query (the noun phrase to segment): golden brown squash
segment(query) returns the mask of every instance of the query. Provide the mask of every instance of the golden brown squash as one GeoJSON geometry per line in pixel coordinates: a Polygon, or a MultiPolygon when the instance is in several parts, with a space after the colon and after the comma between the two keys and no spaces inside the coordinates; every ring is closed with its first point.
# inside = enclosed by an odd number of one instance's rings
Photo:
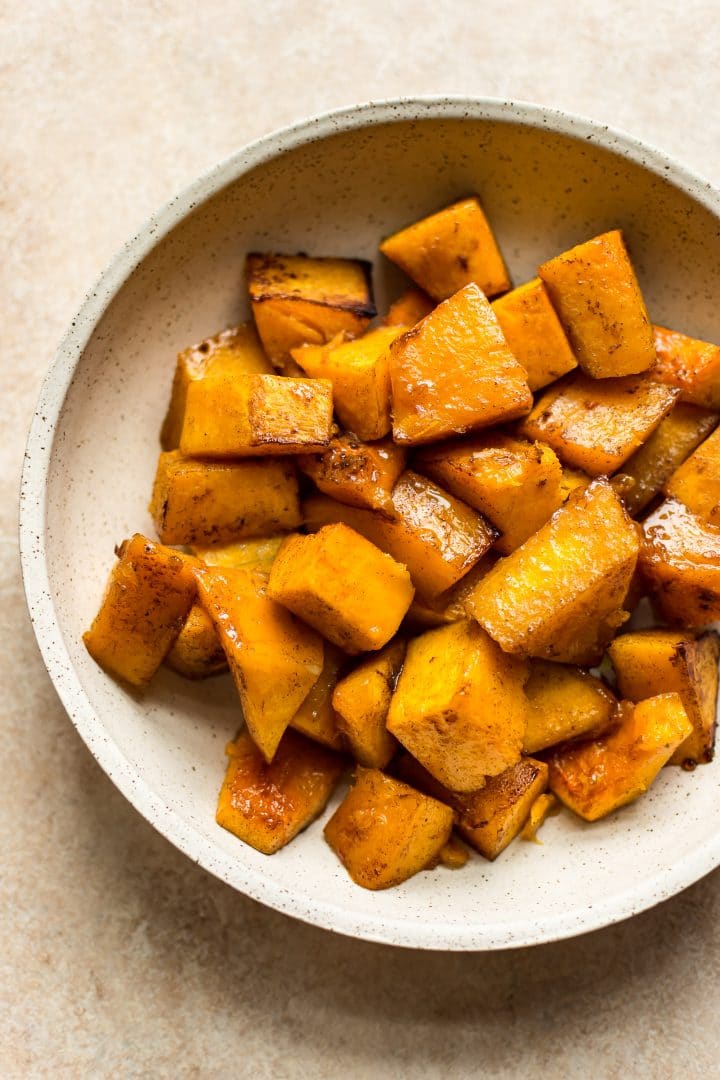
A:
{"type": "Polygon", "coordinates": [[[373,509],[381,509],[391,506],[391,492],[405,466],[406,452],[388,439],[370,443],[363,442],[353,434],[344,433],[332,439],[326,451],[318,455],[301,455],[297,461],[298,467],[311,478],[320,491],[329,496],[349,505],[373,509]]]}
{"type": "Polygon", "coordinates": [[[667,496],[680,500],[695,514],[712,525],[720,526],[720,430],[717,430],[704,441],[673,473],[665,484],[663,490],[667,496]]]}
{"type": "Polygon", "coordinates": [[[604,733],[614,723],[618,703],[613,694],[601,680],[576,667],[538,660],[530,662],[530,674],[525,689],[528,702],[527,719],[523,747],[524,753],[534,753],[559,743],[582,737],[594,737],[604,733]]]}
{"type": "Polygon", "coordinates": [[[431,298],[424,292],[417,288],[409,288],[400,295],[391,305],[383,321],[386,326],[401,326],[405,328],[412,327],[432,311],[435,305],[431,298]]]}
{"type": "Polygon", "coordinates": [[[347,662],[345,654],[327,641],[324,646],[324,657],[322,671],[292,719],[290,726],[302,734],[334,750],[344,750],[344,741],[338,725],[338,719],[332,701],[335,688],[341,673],[347,662]]]}
{"type": "Polygon", "coordinates": [[[441,850],[438,857],[439,865],[452,870],[461,869],[466,865],[469,859],[469,852],[466,846],[452,833],[446,844],[441,850]]]}
{"type": "Polygon", "coordinates": [[[397,749],[397,742],[387,730],[386,721],[391,699],[405,657],[406,643],[402,640],[393,640],[381,651],[364,659],[336,684],[332,697],[332,705],[337,717],[338,727],[345,737],[351,752],[357,762],[366,767],[384,769],[397,749]]]}
{"type": "Polygon", "coordinates": [[[537,833],[548,817],[560,812],[560,805],[558,799],[551,793],[545,793],[538,796],[531,807],[529,816],[520,833],[520,838],[524,840],[542,844],[537,838],[537,833]]]}
{"type": "Polygon", "coordinates": [[[227,660],[213,623],[210,617],[200,604],[195,603],[191,608],[177,638],[165,659],[165,664],[180,675],[190,679],[201,679],[227,670],[227,660]]]}
{"type": "Polygon", "coordinates": [[[544,283],[538,277],[493,300],[492,307],[510,349],[526,372],[530,388],[533,392],[542,388],[577,367],[577,362],[544,283]]]}
{"type": "Polygon", "coordinates": [[[654,604],[665,621],[687,627],[701,627],[720,619],[720,528],[705,522],[679,501],[667,498],[643,523],[643,540],[638,565],[654,604]]]}
{"type": "Polygon", "coordinates": [[[657,357],[657,363],[653,373],[655,378],[680,389],[680,401],[714,410],[720,410],[720,347],[659,326],[654,326],[654,340],[657,357]]]}

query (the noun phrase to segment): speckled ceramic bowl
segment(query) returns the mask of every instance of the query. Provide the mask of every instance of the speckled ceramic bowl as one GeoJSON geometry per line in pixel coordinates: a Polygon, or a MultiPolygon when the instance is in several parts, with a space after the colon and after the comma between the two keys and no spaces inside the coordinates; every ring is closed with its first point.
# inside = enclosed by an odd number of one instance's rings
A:
{"type": "Polygon", "coordinates": [[[492,866],[477,856],[460,874],[441,869],[419,875],[401,887],[374,895],[354,886],[324,841],[318,821],[286,850],[267,859],[216,826],[213,811],[224,766],[223,746],[240,721],[234,688],[226,677],[194,685],[164,670],[144,696],[133,695],[99,671],[80,641],[100,599],[116,542],[135,530],[151,530],[146,508],[158,450],[158,428],[167,401],[175,354],[180,348],[249,315],[243,288],[243,256],[251,248],[366,257],[373,260],[380,309],[400,283],[394,271],[376,255],[381,236],[465,193],[479,191],[516,281],[531,277],[539,261],[607,228],[621,225],[627,234],[652,314],[667,324],[716,338],[720,274],[720,199],[714,190],[657,152],[600,126],[533,106],[481,100],[423,100],[363,106],[309,121],[265,138],[235,155],[179,195],[130,240],[87,298],[65,337],[45,382],[29,438],[21,507],[22,554],[29,607],[48,670],[75,725],[102,767],[138,810],[189,857],[239,890],[283,912],[336,931],[382,942],[433,949],[477,950],[544,942],[603,926],[651,906],[691,883],[720,863],[720,764],[688,772],[666,768],[647,798],[590,828],[566,813],[545,825],[542,846],[517,842],[492,866]]]}

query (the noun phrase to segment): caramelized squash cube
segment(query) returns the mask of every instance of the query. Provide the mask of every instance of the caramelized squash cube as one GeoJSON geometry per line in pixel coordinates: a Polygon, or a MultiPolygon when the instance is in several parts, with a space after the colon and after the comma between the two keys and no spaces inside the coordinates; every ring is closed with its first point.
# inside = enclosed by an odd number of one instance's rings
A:
{"type": "Polygon", "coordinates": [[[720,526],[720,430],[716,430],[677,468],[666,482],[663,490],[667,496],[680,500],[694,513],[704,520],[715,526],[720,526]]]}
{"type": "Polygon", "coordinates": [[[347,658],[339,649],[329,643],[325,643],[323,667],[319,677],[293,717],[290,726],[302,734],[334,750],[344,750],[344,742],[338,724],[338,719],[333,704],[333,693],[347,658]]]}
{"type": "Polygon", "coordinates": [[[493,300],[492,307],[510,350],[525,370],[530,388],[533,392],[544,387],[577,367],[577,362],[544,283],[538,277],[493,300]]]}
{"type": "Polygon", "coordinates": [[[391,304],[383,321],[385,326],[393,326],[412,327],[432,311],[435,305],[431,298],[424,292],[417,288],[409,288],[391,304]]]}
{"type": "Polygon", "coordinates": [[[373,509],[382,509],[391,506],[391,492],[405,466],[406,452],[388,439],[370,443],[363,442],[353,434],[345,433],[333,438],[325,452],[318,455],[303,455],[298,458],[297,465],[315,484],[323,493],[349,505],[373,509]]]}
{"type": "Polygon", "coordinates": [[[528,701],[526,728],[523,743],[523,752],[532,754],[562,742],[601,735],[614,723],[618,703],[613,694],[601,680],[576,667],[545,661],[531,661],[530,674],[525,690],[528,701]]]}
{"type": "Polygon", "coordinates": [[[201,605],[196,603],[190,610],[179,634],[165,659],[166,665],[179,674],[190,679],[201,679],[227,670],[226,656],[212,621],[201,605]]]}
{"type": "Polygon", "coordinates": [[[667,498],[643,523],[643,541],[638,564],[655,606],[665,621],[687,627],[701,627],[720,619],[720,528],[704,521],[679,501],[667,498]]]}
{"type": "Polygon", "coordinates": [[[362,660],[354,669],[336,684],[332,697],[332,704],[337,716],[337,722],[356,761],[366,767],[383,769],[392,758],[397,746],[396,741],[386,728],[386,721],[392,695],[404,660],[406,645],[403,640],[394,640],[381,651],[362,660]]]}
{"type": "Polygon", "coordinates": [[[653,374],[656,379],[680,390],[680,401],[713,410],[720,410],[720,347],[659,326],[654,326],[654,334],[657,362],[653,374]]]}

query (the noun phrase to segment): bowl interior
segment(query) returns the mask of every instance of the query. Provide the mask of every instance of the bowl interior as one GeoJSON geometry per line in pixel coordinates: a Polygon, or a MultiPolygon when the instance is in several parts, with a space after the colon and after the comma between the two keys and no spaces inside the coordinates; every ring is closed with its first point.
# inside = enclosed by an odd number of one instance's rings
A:
{"type": "Polygon", "coordinates": [[[83,714],[82,735],[128,796],[172,841],[236,887],[278,908],[336,929],[382,940],[439,948],[499,947],[563,936],[624,916],[661,898],[710,867],[720,800],[716,765],[688,773],[666,768],[648,798],[591,828],[565,814],[545,825],[542,846],[518,842],[492,866],[477,856],[461,874],[439,869],[382,894],[371,894],[353,886],[322,838],[320,821],[272,859],[257,854],[214,824],[215,799],[224,768],[223,747],[242,719],[229,677],[193,684],[163,670],[147,694],[134,696],[102,673],[87,655],[80,638],[97,608],[117,542],[135,530],[152,530],[146,509],[158,451],[157,440],[178,349],[249,315],[243,287],[243,254],[252,249],[363,257],[373,260],[379,308],[400,289],[400,276],[376,255],[381,236],[465,193],[479,192],[517,283],[533,276],[537,262],[608,227],[624,227],[653,319],[699,334],[714,337],[720,261],[720,237],[717,218],[680,187],[596,140],[502,118],[426,115],[304,136],[256,164],[190,210],[129,275],[84,347],[57,422],[48,479],[46,558],[51,596],[72,670],[52,672],[71,710],[83,714]]]}

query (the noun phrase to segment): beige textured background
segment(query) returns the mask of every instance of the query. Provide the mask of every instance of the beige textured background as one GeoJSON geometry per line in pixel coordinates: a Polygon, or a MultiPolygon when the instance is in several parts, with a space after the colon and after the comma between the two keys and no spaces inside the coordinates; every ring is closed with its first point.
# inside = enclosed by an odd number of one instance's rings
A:
{"type": "Polygon", "coordinates": [[[293,923],[231,892],[177,853],[139,818],[98,769],[63,713],[42,666],[25,614],[16,555],[15,502],[24,435],[44,370],[62,331],[94,278],[147,215],[200,172],[250,139],[307,114],[365,99],[444,92],[512,96],[583,112],[653,142],[720,183],[720,38],[714,2],[514,0],[492,6],[470,0],[301,2],[286,0],[136,0],[0,0],[0,171],[2,361],[0,622],[3,695],[0,770],[0,1077],[106,1077],[445,1077],[717,1077],[720,876],[715,874],[664,906],[613,929],[537,950],[490,955],[424,955],[353,942],[293,923]]]}

